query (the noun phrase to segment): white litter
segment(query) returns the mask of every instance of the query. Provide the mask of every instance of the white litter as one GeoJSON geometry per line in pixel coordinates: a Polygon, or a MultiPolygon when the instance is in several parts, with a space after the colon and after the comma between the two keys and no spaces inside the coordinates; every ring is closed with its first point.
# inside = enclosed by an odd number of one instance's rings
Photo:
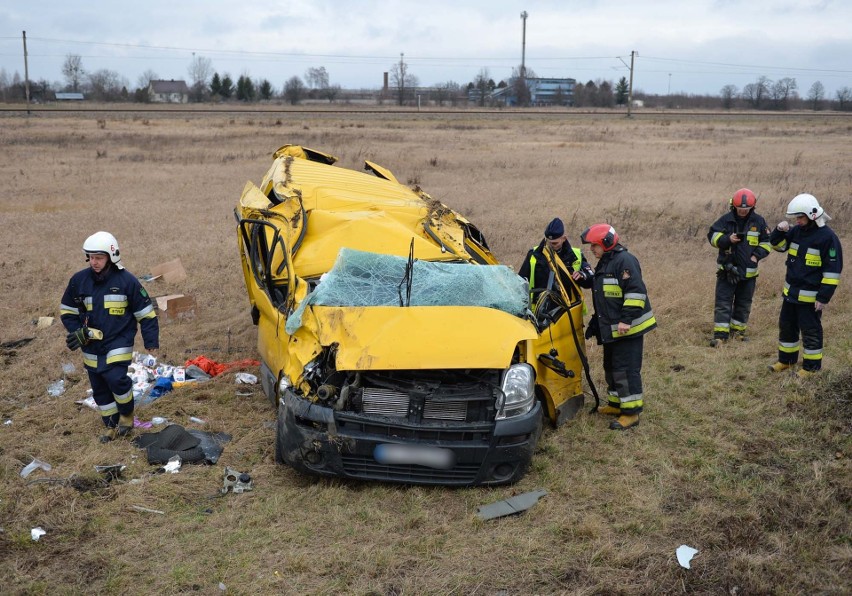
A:
{"type": "Polygon", "coordinates": [[[47,389],[48,394],[55,397],[62,395],[65,391],[65,382],[63,378],[50,384],[47,389]]]}
{"type": "Polygon", "coordinates": [[[686,569],[690,569],[690,562],[695,555],[700,551],[692,547],[686,545],[682,545],[676,549],[676,553],[679,564],[686,569]]]}
{"type": "Polygon", "coordinates": [[[255,375],[248,373],[240,372],[235,375],[236,383],[241,384],[255,384],[259,381],[255,375]]]}
{"type": "Polygon", "coordinates": [[[164,471],[170,473],[177,473],[181,466],[181,459],[179,455],[175,455],[170,458],[167,463],[164,467],[164,471]]]}
{"type": "Polygon", "coordinates": [[[14,422],[10,419],[7,419],[4,423],[4,425],[10,425],[14,422]]]}
{"type": "Polygon", "coordinates": [[[36,527],[36,528],[31,529],[31,537],[33,541],[37,541],[39,540],[41,536],[46,535],[46,531],[44,530],[40,527],[36,527]]]}
{"type": "Polygon", "coordinates": [[[37,459],[33,459],[31,463],[25,466],[21,471],[20,476],[24,478],[28,477],[33,471],[40,468],[48,472],[52,470],[52,466],[45,462],[41,461],[37,459]]]}
{"type": "Polygon", "coordinates": [[[193,416],[189,417],[189,421],[198,424],[206,424],[206,421],[200,418],[193,416]]]}
{"type": "Polygon", "coordinates": [[[64,373],[69,374],[76,372],[76,368],[74,364],[72,363],[65,363],[62,365],[62,369],[64,373]]]}
{"type": "Polygon", "coordinates": [[[89,396],[83,400],[76,400],[75,403],[79,405],[83,405],[92,409],[97,410],[99,409],[93,397],[89,396]]]}

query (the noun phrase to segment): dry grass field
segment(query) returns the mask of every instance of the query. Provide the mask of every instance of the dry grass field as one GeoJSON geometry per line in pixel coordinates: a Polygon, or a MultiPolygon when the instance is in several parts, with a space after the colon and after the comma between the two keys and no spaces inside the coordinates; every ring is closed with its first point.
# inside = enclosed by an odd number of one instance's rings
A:
{"type": "MultiPolygon", "coordinates": [[[[747,185],[759,195],[758,211],[774,226],[795,193],[812,191],[822,202],[852,255],[852,120],[847,116],[722,116],[514,114],[270,114],[24,114],[0,112],[0,344],[33,337],[25,346],[0,348],[0,590],[11,594],[140,593],[227,593],[486,594],[594,594],[703,593],[724,594],[848,594],[852,580],[850,396],[852,392],[852,285],[843,280],[823,319],[826,331],[824,373],[810,385],[766,371],[775,358],[784,258],[775,253],[762,264],[751,322],[752,341],[710,349],[715,253],[706,240],[707,227],[722,213],[733,190],[747,185]],[[217,466],[185,466],[176,474],[154,474],[142,452],[123,440],[102,446],[97,439],[102,424],[94,411],[76,404],[89,388],[79,355],[66,350],[62,324],[36,329],[37,318],[55,315],[69,275],[85,266],[80,246],[88,235],[103,228],[117,235],[127,269],[141,276],[157,264],[179,256],[189,275],[184,283],[147,283],[151,294],[187,293],[196,297],[200,309],[195,320],[162,323],[161,358],[174,365],[201,354],[220,362],[255,357],[255,336],[239,265],[233,209],[246,180],[260,181],[273,151],[288,142],[336,154],[347,168],[372,160],[462,212],[481,228],[499,259],[516,267],[553,216],[563,217],[573,243],[589,223],[610,221],[641,262],[660,328],[647,337],[644,369],[646,413],[635,431],[612,433],[605,418],[584,412],[564,427],[544,433],[530,473],[517,486],[473,489],[425,488],[312,479],[273,463],[274,412],[257,387],[250,396],[238,395],[233,373],[177,390],[136,411],[143,421],[159,415],[192,428],[191,415],[232,436],[217,466]],[[475,515],[478,506],[539,487],[550,493],[525,514],[482,523],[475,515]],[[254,491],[220,496],[224,466],[252,474],[254,491]],[[123,479],[103,485],[94,465],[127,464],[123,479]],[[700,550],[689,570],[679,567],[674,550],[683,543],[700,550]],[[65,394],[53,398],[46,390],[73,363],[65,394]],[[24,479],[19,473],[34,457],[53,465],[24,479]],[[38,542],[30,538],[35,526],[47,532],[38,542]]],[[[603,385],[599,348],[589,347],[597,386],[603,385]]]]}

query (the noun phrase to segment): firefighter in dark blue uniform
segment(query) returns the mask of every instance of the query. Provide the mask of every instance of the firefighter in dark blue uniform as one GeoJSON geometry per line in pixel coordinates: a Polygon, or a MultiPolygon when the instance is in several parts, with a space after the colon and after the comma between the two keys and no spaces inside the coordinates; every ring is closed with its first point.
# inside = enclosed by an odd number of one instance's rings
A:
{"type": "Polygon", "coordinates": [[[768,256],[771,249],[769,242],[769,229],[764,219],[754,211],[757,198],[751,190],[744,188],[737,191],[729,202],[730,210],[711,226],[707,236],[711,245],[719,250],[717,260],[718,267],[716,283],[713,338],[710,345],[715,347],[732,337],[746,341],[746,331],[758,274],[758,262],[768,256]]]}
{"type": "MultiPolygon", "coordinates": [[[[554,272],[549,266],[543,252],[546,246],[552,249],[555,254],[566,266],[572,278],[580,285],[584,287],[589,287],[594,274],[589,264],[579,249],[573,249],[565,234],[563,222],[559,218],[555,218],[547,226],[544,239],[536,246],[529,250],[518,274],[529,282],[530,292],[530,303],[536,302],[537,294],[534,290],[551,290],[555,288],[554,272]]],[[[562,279],[563,284],[566,288],[571,285],[570,280],[562,279]]]]}
{"type": "Polygon", "coordinates": [[[97,232],[84,241],[83,251],[90,266],[72,276],[61,300],[61,319],[67,331],[66,343],[71,350],[81,349],[95,400],[107,430],[101,438],[103,443],[132,432],[134,404],[131,378],[127,374],[132,357],[137,325],[141,327],[144,347],[154,354],[159,347],[159,328],[155,309],[149,296],[138,280],[122,266],[118,243],[111,233],[97,232]]]}
{"type": "Polygon", "coordinates": [[[796,218],[796,225],[791,228],[787,221],[782,221],[770,235],[772,248],[780,252],[787,252],[786,271],[782,306],[779,318],[779,344],[778,361],[769,367],[772,372],[781,372],[791,368],[797,363],[800,349],[799,340],[801,335],[803,366],[796,373],[799,378],[806,379],[821,369],[823,350],[823,329],[821,319],[823,311],[831,299],[839,283],[843,265],[841,245],[837,235],[825,224],[830,218],[812,194],[800,194],[793,198],[787,209],[787,216],[796,218]]]}
{"type": "Polygon", "coordinates": [[[642,277],[639,261],[621,245],[617,233],[609,224],[596,224],[584,231],[581,237],[583,244],[591,244],[591,249],[598,261],[594,271],[593,290],[593,301],[595,312],[586,334],[587,338],[596,336],[599,343],[603,343],[604,369],[608,392],[608,405],[598,409],[599,413],[619,416],[610,425],[611,430],[623,430],[639,424],[639,415],[644,407],[641,371],[643,352],[643,336],[656,327],[656,322],[642,277]]]}

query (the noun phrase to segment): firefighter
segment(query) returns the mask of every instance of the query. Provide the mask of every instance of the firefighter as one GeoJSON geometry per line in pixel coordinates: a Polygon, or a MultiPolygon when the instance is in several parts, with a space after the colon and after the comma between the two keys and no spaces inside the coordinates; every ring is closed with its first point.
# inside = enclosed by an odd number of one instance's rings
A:
{"type": "Polygon", "coordinates": [[[134,404],[131,378],[127,374],[132,357],[137,325],[141,328],[144,345],[148,352],[156,354],[159,347],[159,327],[155,309],[149,296],[136,278],[122,266],[118,242],[111,233],[100,231],[88,237],[83,244],[83,252],[90,266],[72,276],[60,302],[61,319],[67,331],[66,345],[72,350],[81,349],[84,363],[106,432],[100,439],[104,443],[132,432],[134,404]]]}
{"type": "Polygon", "coordinates": [[[584,244],[590,244],[592,252],[599,261],[594,269],[593,294],[594,314],[586,333],[587,339],[596,335],[598,343],[603,343],[603,362],[608,392],[608,405],[598,409],[599,413],[618,416],[610,425],[611,430],[623,430],[637,425],[644,405],[641,372],[643,353],[643,336],[657,326],[646,290],[638,260],[621,244],[614,228],[608,224],[595,224],[583,232],[581,239],[584,244]]]}
{"type": "MultiPolygon", "coordinates": [[[[530,293],[530,304],[534,302],[537,297],[537,290],[553,290],[555,281],[554,277],[555,273],[550,269],[543,253],[545,247],[549,247],[567,267],[572,278],[580,285],[584,287],[591,287],[591,281],[594,275],[591,267],[580,250],[572,247],[566,236],[563,222],[558,218],[554,218],[547,226],[542,241],[529,250],[519,272],[519,276],[529,281],[530,293]]],[[[564,286],[571,285],[568,279],[562,279],[564,286]]]]}
{"type": "Polygon", "coordinates": [[[729,212],[718,219],[710,228],[707,236],[711,245],[718,249],[713,338],[710,343],[711,347],[716,347],[731,337],[747,341],[746,331],[758,274],[758,262],[768,256],[771,249],[769,242],[770,231],[763,217],[754,212],[757,200],[751,189],[743,188],[736,192],[729,202],[729,212]]]}
{"type": "Polygon", "coordinates": [[[787,253],[785,282],[783,292],[783,300],[779,318],[779,344],[778,361],[769,367],[772,372],[781,372],[794,366],[798,361],[800,335],[803,352],[803,364],[796,374],[801,379],[807,379],[821,369],[823,350],[823,331],[821,319],[822,313],[832,297],[839,282],[842,266],[842,250],[838,237],[825,223],[831,219],[812,194],[799,194],[788,204],[786,216],[795,219],[796,225],[791,228],[787,221],[780,222],[770,236],[770,242],[774,250],[787,253]]]}

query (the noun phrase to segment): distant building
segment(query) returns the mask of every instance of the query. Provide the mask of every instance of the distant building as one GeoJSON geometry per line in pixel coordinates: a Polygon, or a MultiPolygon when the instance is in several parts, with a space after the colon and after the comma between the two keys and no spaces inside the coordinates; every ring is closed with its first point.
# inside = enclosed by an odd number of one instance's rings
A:
{"type": "Polygon", "coordinates": [[[148,100],[154,103],[188,103],[190,91],[184,80],[153,80],[149,82],[148,91],[148,100]]]}
{"type": "MultiPolygon", "coordinates": [[[[554,105],[571,106],[574,102],[574,90],[577,80],[569,78],[527,78],[526,83],[530,93],[530,106],[550,106],[554,105]]],[[[511,85],[496,89],[488,96],[493,103],[500,103],[510,106],[516,106],[520,103],[511,85]]]]}
{"type": "Polygon", "coordinates": [[[55,99],[58,101],[80,101],[85,99],[83,93],[75,92],[55,92],[55,99]]]}

